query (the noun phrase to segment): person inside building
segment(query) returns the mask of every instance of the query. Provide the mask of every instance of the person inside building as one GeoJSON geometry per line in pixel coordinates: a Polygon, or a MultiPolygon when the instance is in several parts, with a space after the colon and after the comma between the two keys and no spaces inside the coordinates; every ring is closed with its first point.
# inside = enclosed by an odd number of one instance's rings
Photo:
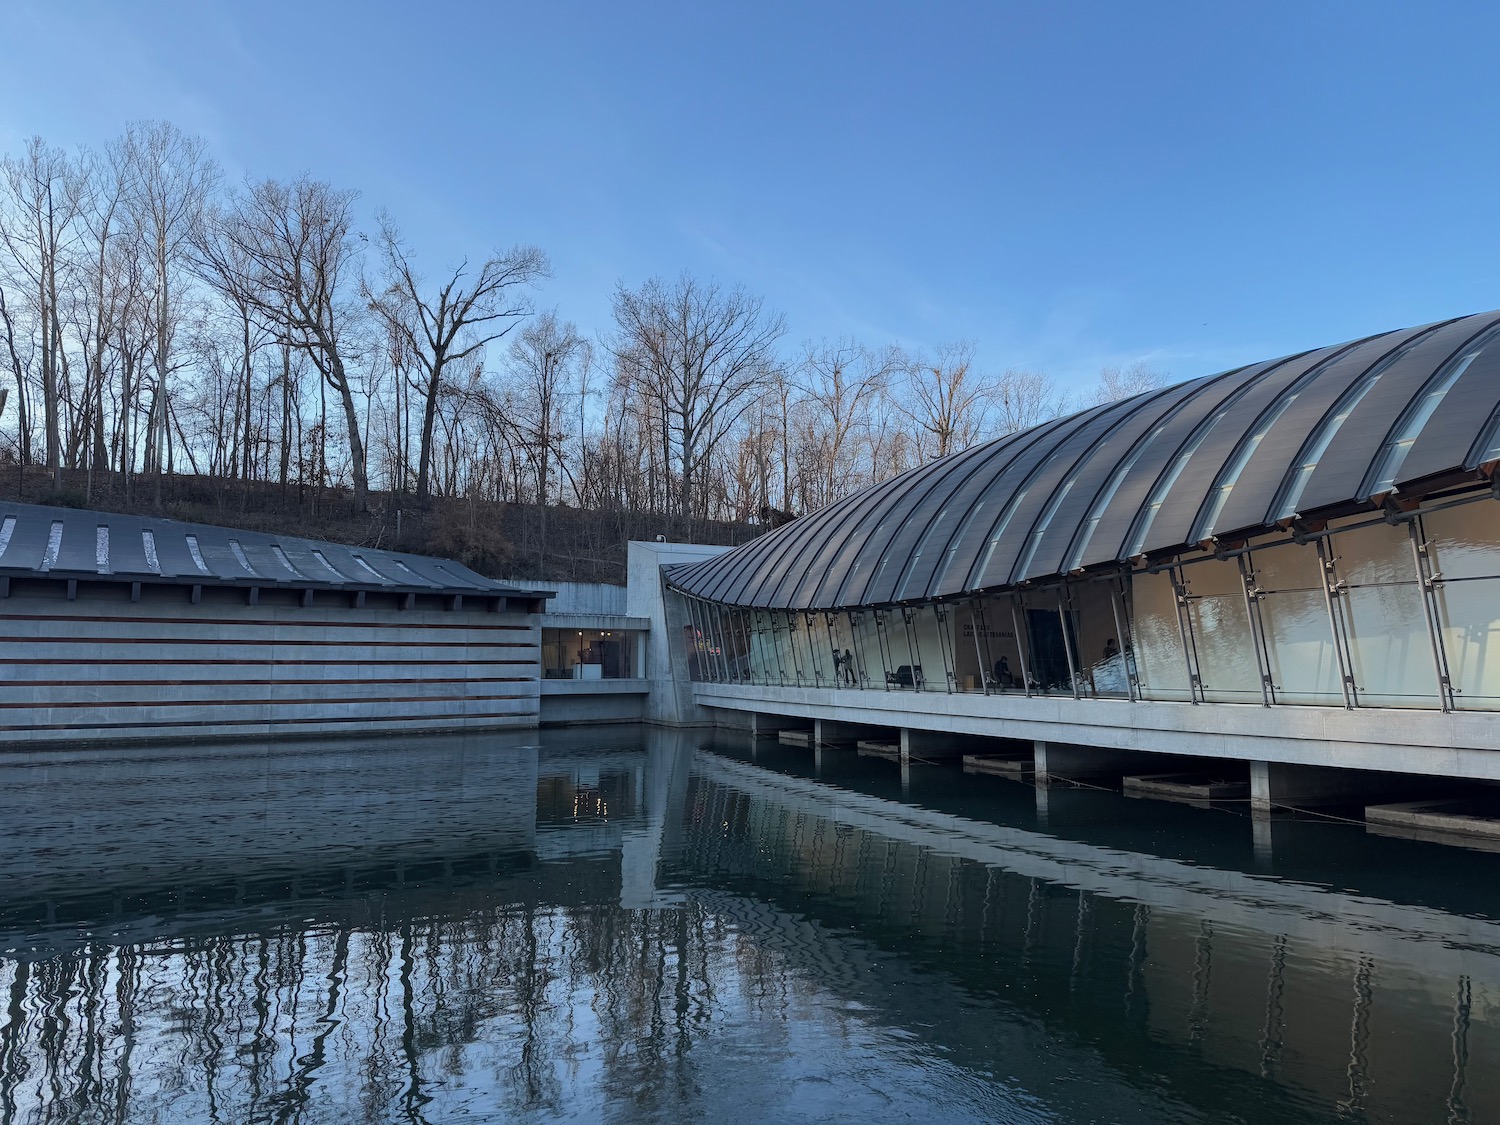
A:
{"type": "Polygon", "coordinates": [[[1009,688],[1014,686],[1014,679],[1006,656],[1002,655],[994,664],[994,684],[1000,688],[1009,688]]]}

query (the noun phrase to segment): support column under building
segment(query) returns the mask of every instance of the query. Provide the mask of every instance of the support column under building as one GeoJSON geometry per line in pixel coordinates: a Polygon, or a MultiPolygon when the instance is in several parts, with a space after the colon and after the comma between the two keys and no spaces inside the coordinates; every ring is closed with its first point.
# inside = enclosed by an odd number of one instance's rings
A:
{"type": "Polygon", "coordinates": [[[1273,809],[1345,804],[1353,805],[1381,799],[1394,800],[1421,798],[1452,784],[1440,779],[1358,770],[1254,761],[1250,765],[1251,811],[1256,816],[1269,816],[1273,809]]]}

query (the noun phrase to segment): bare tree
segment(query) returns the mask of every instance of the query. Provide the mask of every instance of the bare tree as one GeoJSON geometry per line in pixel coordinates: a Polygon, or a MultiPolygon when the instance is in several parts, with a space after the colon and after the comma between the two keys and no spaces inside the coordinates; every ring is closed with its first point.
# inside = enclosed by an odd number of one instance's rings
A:
{"type": "Polygon", "coordinates": [[[0,184],[7,194],[0,206],[0,238],[31,300],[38,347],[46,463],[55,488],[60,489],[62,464],[61,374],[65,361],[62,338],[60,293],[65,291],[64,275],[73,237],[72,225],[78,210],[76,179],[66,154],[34,136],[27,142],[21,158],[6,158],[0,165],[0,184]]]}
{"type": "Polygon", "coordinates": [[[1135,395],[1164,387],[1169,382],[1169,374],[1153,368],[1143,361],[1139,361],[1127,367],[1109,366],[1101,369],[1098,383],[1085,397],[1086,405],[1096,405],[1131,397],[1135,395]]]}
{"type": "MultiPolygon", "coordinates": [[[[119,367],[122,376],[126,365],[119,363],[125,318],[142,309],[139,289],[141,250],[139,234],[126,217],[127,202],[136,189],[132,179],[134,166],[120,143],[108,145],[103,152],[81,152],[76,172],[80,198],[79,236],[81,243],[77,333],[84,360],[85,377],[80,410],[82,424],[76,428],[70,460],[76,460],[80,451],[86,454],[91,495],[95,470],[108,470],[112,461],[106,439],[104,402],[111,389],[111,367],[119,367]]],[[[128,403],[129,388],[119,387],[120,399],[128,403]]],[[[131,466],[121,462],[121,472],[128,475],[131,466]]]]}
{"type": "Polygon", "coordinates": [[[505,335],[531,308],[523,290],[549,274],[550,266],[544,253],[533,246],[517,246],[490,256],[466,284],[467,262],[461,263],[431,295],[423,294],[424,279],[412,266],[408,249],[389,217],[381,216],[379,236],[384,287],[378,295],[366,291],[374,311],[397,333],[406,338],[411,356],[426,376],[426,397],[417,475],[417,499],[424,502],[428,497],[434,421],[446,369],[479,354],[487,344],[505,335]]]}
{"type": "Polygon", "coordinates": [[[1007,370],[996,382],[990,393],[993,410],[991,433],[998,436],[1014,433],[1059,416],[1068,410],[1068,401],[1050,377],[1039,372],[1011,368],[1007,370]]]}
{"type": "Polygon", "coordinates": [[[4,287],[0,285],[0,332],[4,335],[5,353],[0,357],[9,368],[15,383],[18,417],[17,453],[20,464],[24,466],[31,461],[31,426],[26,393],[26,379],[28,364],[22,360],[18,346],[13,316],[7,304],[4,287]]]}
{"type": "Polygon", "coordinates": [[[903,411],[916,430],[915,436],[926,459],[942,457],[972,445],[985,432],[992,404],[992,387],[984,382],[974,370],[975,346],[967,340],[940,346],[933,356],[916,358],[908,368],[903,411]]]}
{"type": "Polygon", "coordinates": [[[664,461],[671,466],[671,505],[686,521],[707,510],[699,478],[732,427],[776,363],[772,350],[784,332],[784,317],[764,309],[763,301],[739,288],[726,291],[714,282],[703,283],[685,274],[672,283],[653,278],[634,291],[620,284],[612,301],[616,332],[610,346],[617,360],[617,378],[632,386],[653,415],[664,461]]]}
{"type": "Polygon", "coordinates": [[[823,507],[868,482],[873,468],[862,473],[856,468],[874,423],[873,408],[888,391],[894,374],[908,365],[905,355],[897,348],[871,349],[850,339],[805,344],[796,382],[810,409],[810,438],[815,446],[813,453],[815,480],[805,482],[807,508],[823,507]]]}
{"type": "Polygon", "coordinates": [[[349,302],[350,276],[356,268],[352,231],[354,192],[335,190],[328,183],[304,177],[290,183],[268,180],[249,186],[229,211],[215,215],[216,237],[201,239],[210,267],[226,289],[248,304],[278,341],[307,355],[327,387],[339,394],[348,442],[355,511],[367,508],[368,481],[365,446],[348,363],[348,350],[358,309],[349,302]]]}
{"type": "Polygon", "coordinates": [[[553,495],[550,481],[557,470],[568,429],[563,413],[572,389],[592,360],[592,347],[571,322],[560,322],[554,309],[539,315],[511,341],[507,366],[520,408],[515,420],[530,450],[535,479],[534,503],[546,505],[553,495]]]}
{"type": "Polygon", "coordinates": [[[131,166],[131,190],[124,201],[142,243],[152,271],[152,357],[156,378],[147,437],[147,470],[158,473],[158,498],[160,486],[159,474],[172,468],[170,379],[175,369],[174,343],[180,314],[178,283],[190,238],[219,179],[218,165],[207,153],[205,142],[164,121],[140,121],[129,125],[122,143],[122,156],[131,166]]]}

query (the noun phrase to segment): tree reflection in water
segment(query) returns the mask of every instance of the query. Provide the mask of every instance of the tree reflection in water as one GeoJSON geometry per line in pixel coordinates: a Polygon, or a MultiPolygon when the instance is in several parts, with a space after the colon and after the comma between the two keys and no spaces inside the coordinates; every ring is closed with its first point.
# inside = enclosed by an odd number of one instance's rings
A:
{"type": "MultiPolygon", "coordinates": [[[[11,1122],[816,1119],[882,1116],[958,1120],[1482,1120],[1500,1105],[1494,1076],[1470,1065],[1500,1047],[1474,1015],[1495,1002],[1500,928],[1496,923],[1038,831],[1006,805],[1022,789],[989,789],[993,822],[887,800],[851,766],[840,789],[686,748],[667,738],[617,732],[543,740],[456,740],[19,760],[0,767],[0,845],[16,860],[0,873],[0,1121],[11,1122]]],[[[1091,819],[1147,807],[1092,794],[1091,819]]],[[[1050,824],[1067,819],[1067,796],[1051,794],[1050,824]]]]}

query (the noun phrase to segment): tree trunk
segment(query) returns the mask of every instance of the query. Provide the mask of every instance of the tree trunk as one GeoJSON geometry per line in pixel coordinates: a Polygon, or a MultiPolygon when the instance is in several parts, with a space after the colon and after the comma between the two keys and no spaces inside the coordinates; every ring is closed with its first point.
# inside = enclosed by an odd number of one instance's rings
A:
{"type": "Polygon", "coordinates": [[[353,483],[353,504],[356,513],[364,513],[368,507],[367,495],[368,491],[364,443],[361,436],[358,413],[349,384],[346,377],[342,360],[335,354],[330,357],[336,380],[334,387],[339,393],[344,412],[352,463],[353,483]]]}
{"type": "Polygon", "coordinates": [[[429,495],[432,442],[442,367],[440,363],[435,363],[431,370],[424,409],[423,427],[419,455],[419,463],[416,496],[419,505],[426,505],[429,495]]]}

